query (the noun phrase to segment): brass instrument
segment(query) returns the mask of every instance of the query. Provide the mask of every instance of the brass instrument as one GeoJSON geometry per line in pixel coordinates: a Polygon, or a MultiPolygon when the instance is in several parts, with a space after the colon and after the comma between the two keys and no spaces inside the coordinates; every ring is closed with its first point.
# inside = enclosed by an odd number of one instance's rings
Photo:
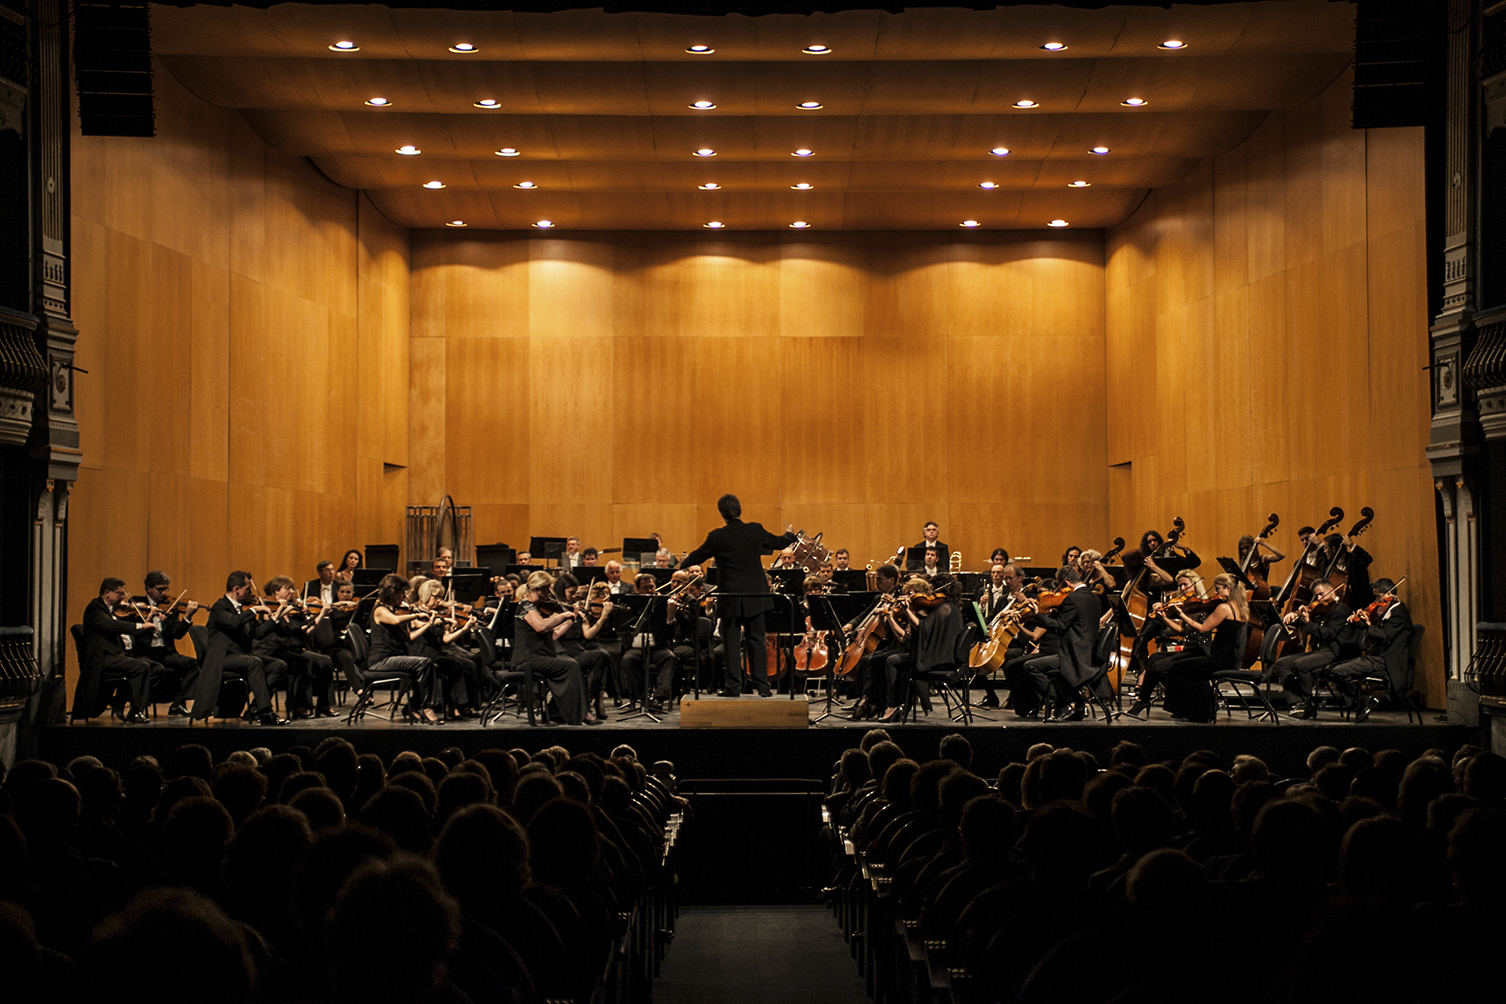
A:
{"type": "Polygon", "coordinates": [[[870,559],[865,568],[865,575],[866,587],[868,591],[876,591],[877,587],[876,583],[877,579],[877,573],[875,569],[874,562],[870,559]]]}
{"type": "Polygon", "coordinates": [[[949,561],[948,574],[954,577],[961,573],[962,567],[962,557],[960,551],[954,551],[950,553],[949,561]]]}

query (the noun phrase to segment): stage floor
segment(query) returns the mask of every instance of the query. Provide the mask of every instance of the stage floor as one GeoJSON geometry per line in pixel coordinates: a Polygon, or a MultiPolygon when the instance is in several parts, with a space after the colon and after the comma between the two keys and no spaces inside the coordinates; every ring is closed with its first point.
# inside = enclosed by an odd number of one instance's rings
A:
{"type": "MultiPolygon", "coordinates": [[[[264,746],[278,752],[297,746],[313,746],[328,735],[345,736],[362,752],[374,752],[385,760],[406,749],[428,755],[453,745],[468,753],[488,748],[535,750],[552,745],[607,755],[619,744],[631,745],[644,763],[670,759],[685,778],[826,778],[842,751],[855,745],[869,728],[884,727],[911,758],[924,761],[935,757],[941,737],[960,731],[974,744],[975,770],[989,778],[1010,761],[1022,761],[1029,746],[1041,742],[1088,751],[1105,763],[1114,744],[1125,738],[1141,744],[1150,760],[1179,758],[1196,749],[1209,749],[1228,759],[1243,752],[1259,756],[1279,775],[1301,773],[1307,753],[1317,746],[1395,748],[1414,756],[1434,746],[1450,751],[1465,743],[1481,741],[1482,730],[1442,721],[1440,712],[1425,712],[1422,724],[1409,723],[1403,711],[1376,711],[1364,725],[1340,720],[1336,712],[1325,711],[1318,720],[1302,721],[1283,715],[1278,723],[1248,719],[1240,709],[1212,724],[1189,724],[1154,710],[1148,722],[1125,718],[1054,724],[1017,718],[1010,712],[990,708],[969,727],[949,722],[937,703],[936,710],[912,723],[853,722],[836,713],[804,729],[681,729],[678,709],[665,713],[658,724],[646,718],[627,719],[627,708],[610,708],[608,720],[599,726],[529,726],[526,719],[507,715],[484,729],[477,720],[448,722],[442,726],[418,726],[389,721],[385,712],[368,714],[358,725],[348,726],[339,718],[297,721],[271,728],[228,719],[190,725],[186,719],[167,717],[164,703],[150,724],[128,726],[108,716],[86,723],[42,727],[39,755],[56,763],[89,753],[120,770],[141,753],[164,758],[183,743],[202,743],[219,760],[233,751],[264,746]]],[[[824,700],[810,704],[813,719],[824,710],[824,700]]]]}

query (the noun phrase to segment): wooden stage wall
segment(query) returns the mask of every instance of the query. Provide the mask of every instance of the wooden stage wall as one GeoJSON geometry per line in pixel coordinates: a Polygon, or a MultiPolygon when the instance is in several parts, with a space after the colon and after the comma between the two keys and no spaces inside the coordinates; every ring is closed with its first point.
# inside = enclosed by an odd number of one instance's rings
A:
{"type": "Polygon", "coordinates": [[[1109,232],[1107,255],[1108,442],[1110,526],[1127,537],[1186,518],[1190,545],[1202,555],[1231,554],[1238,535],[1257,532],[1273,510],[1283,518],[1274,542],[1291,554],[1299,526],[1318,523],[1335,504],[1346,510],[1345,531],[1367,504],[1376,511],[1375,523],[1360,543],[1376,557],[1371,576],[1409,577],[1401,595],[1425,627],[1421,684],[1430,707],[1444,704],[1434,490],[1425,452],[1429,421],[1422,129],[1352,130],[1349,126],[1351,83],[1347,73],[1308,104],[1270,116],[1244,144],[1200,167],[1180,183],[1155,191],[1130,220],[1109,232]]]}
{"type": "Polygon", "coordinates": [[[747,517],[779,530],[788,522],[849,549],[858,567],[919,540],[926,519],[939,521],[944,539],[976,569],[995,546],[1053,561],[1067,541],[1098,541],[1107,531],[1105,448],[1102,234],[1013,233],[780,235],[580,234],[552,235],[413,233],[409,498],[435,503],[445,491],[475,510],[475,540],[526,546],[527,534],[574,535],[602,547],[658,531],[676,552],[694,547],[719,520],[713,503],[723,491],[739,494],[747,517]]]}
{"type": "Polygon", "coordinates": [[[363,196],[327,182],[307,161],[270,150],[235,112],[215,108],[192,96],[158,63],[155,102],[159,135],[153,139],[73,137],[73,317],[79,329],[77,403],[84,463],[73,493],[69,556],[69,611],[77,619],[105,575],[120,575],[137,591],[149,568],[164,568],[190,597],[208,603],[222,593],[228,570],[245,567],[262,580],[280,572],[311,578],[315,561],[371,541],[401,541],[407,485],[408,234],[378,215],[363,196]]]}

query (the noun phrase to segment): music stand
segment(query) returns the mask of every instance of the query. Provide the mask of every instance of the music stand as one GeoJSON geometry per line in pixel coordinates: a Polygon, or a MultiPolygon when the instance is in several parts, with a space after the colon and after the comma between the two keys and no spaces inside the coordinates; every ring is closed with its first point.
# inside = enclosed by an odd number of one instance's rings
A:
{"type": "Polygon", "coordinates": [[[617,599],[622,609],[631,619],[631,637],[643,637],[642,645],[644,684],[639,710],[622,717],[618,721],[625,722],[636,718],[645,717],[657,724],[662,723],[661,719],[648,709],[648,703],[652,699],[653,679],[653,666],[651,656],[653,641],[665,630],[667,623],[667,597],[650,594],[635,594],[625,594],[617,599]]]}
{"type": "Polygon", "coordinates": [[[833,569],[832,583],[841,587],[848,593],[863,591],[867,589],[867,572],[862,569],[833,569]]]}
{"type": "Polygon", "coordinates": [[[490,568],[475,568],[455,569],[441,582],[453,591],[453,596],[456,601],[469,605],[479,598],[493,594],[490,568]]]}
{"type": "Polygon", "coordinates": [[[504,568],[509,565],[515,564],[516,551],[504,543],[498,543],[489,545],[479,545],[475,548],[476,554],[476,564],[481,567],[496,568],[504,568]]]}
{"type": "Polygon", "coordinates": [[[804,592],[804,581],[809,574],[805,570],[797,568],[767,569],[768,574],[773,578],[780,593],[791,596],[801,596],[804,592]]]}
{"type": "Polygon", "coordinates": [[[600,581],[606,581],[606,570],[603,565],[591,566],[580,565],[568,570],[581,586],[600,581]]]}
{"type": "Polygon", "coordinates": [[[511,574],[516,575],[524,582],[532,572],[543,570],[541,566],[532,564],[528,565],[509,564],[504,569],[503,575],[511,574]]]}
{"type": "Polygon", "coordinates": [[[809,722],[814,726],[833,714],[833,702],[842,707],[844,703],[834,696],[835,671],[847,644],[844,625],[854,620],[852,597],[848,595],[817,594],[806,596],[807,609],[813,631],[829,631],[825,708],[809,722]],[[846,613],[838,609],[838,600],[846,600],[846,613]]]}
{"type": "Polygon", "coordinates": [[[1255,587],[1245,571],[1241,569],[1240,564],[1231,558],[1222,556],[1215,559],[1219,565],[1229,574],[1235,577],[1248,590],[1253,590],[1255,587]]]}
{"type": "Polygon", "coordinates": [[[352,583],[358,595],[363,595],[379,587],[383,578],[392,572],[364,567],[352,570],[352,583]]]}
{"type": "Polygon", "coordinates": [[[623,537],[621,552],[624,560],[636,558],[641,566],[645,565],[644,558],[647,554],[647,566],[653,566],[660,543],[652,537],[640,538],[623,537]]]}
{"type": "Polygon", "coordinates": [[[546,565],[552,559],[557,567],[566,549],[568,537],[530,537],[529,554],[537,559],[541,559],[546,565]]]}
{"type": "Polygon", "coordinates": [[[989,577],[987,573],[963,571],[958,573],[956,577],[964,594],[972,596],[978,595],[989,582],[989,577]]]}
{"type": "Polygon", "coordinates": [[[395,573],[399,566],[399,546],[394,544],[367,544],[365,548],[364,567],[389,573],[395,573]]]}
{"type": "Polygon", "coordinates": [[[1269,630],[1273,624],[1279,623],[1281,619],[1280,612],[1272,601],[1263,599],[1249,601],[1248,606],[1251,612],[1260,616],[1263,628],[1269,630]]]}
{"type": "MultiPolygon", "coordinates": [[[[795,637],[804,635],[805,628],[799,609],[800,604],[797,596],[783,593],[769,594],[775,602],[773,609],[765,613],[765,632],[782,636],[787,662],[787,679],[793,681],[795,637]]],[[[795,697],[795,689],[791,681],[789,692],[792,701],[795,697]]],[[[777,672],[778,649],[776,645],[774,668],[777,672]]],[[[805,573],[800,571],[802,582],[805,573]]]]}

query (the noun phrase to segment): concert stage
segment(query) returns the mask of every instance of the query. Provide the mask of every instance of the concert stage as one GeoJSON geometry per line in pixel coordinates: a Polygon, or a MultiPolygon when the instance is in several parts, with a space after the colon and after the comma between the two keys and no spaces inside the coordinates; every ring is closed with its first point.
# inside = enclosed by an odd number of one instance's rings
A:
{"type": "MultiPolygon", "coordinates": [[[[169,719],[162,704],[152,724],[127,726],[106,717],[86,724],[49,726],[40,729],[40,756],[59,764],[87,753],[120,770],[141,753],[164,758],[184,742],[208,746],[217,762],[233,751],[264,746],[276,753],[301,745],[311,747],[330,734],[349,738],[361,753],[372,752],[387,760],[407,749],[427,756],[454,745],[469,754],[487,748],[536,750],[556,743],[574,752],[593,751],[605,756],[618,744],[632,745],[641,761],[672,760],[681,778],[827,778],[842,751],[856,745],[865,731],[882,723],[849,721],[834,715],[806,728],[681,728],[677,709],[664,715],[660,724],[641,717],[624,722],[625,709],[616,709],[605,724],[593,727],[531,726],[509,716],[484,729],[474,721],[431,727],[389,722],[384,715],[369,716],[358,725],[348,727],[339,719],[307,720],[268,728],[230,720],[189,726],[184,719],[169,719]]],[[[1209,749],[1228,759],[1243,752],[1261,757],[1278,777],[1304,773],[1305,756],[1318,745],[1361,746],[1372,751],[1395,747],[1412,757],[1434,746],[1450,751],[1465,743],[1484,742],[1482,729],[1435,721],[1437,712],[1426,712],[1423,724],[1409,724],[1403,711],[1376,711],[1365,724],[1349,724],[1330,711],[1314,722],[1284,718],[1278,723],[1248,721],[1240,711],[1211,725],[1173,721],[1156,712],[1148,723],[1122,718],[1106,725],[1101,720],[1056,724],[1017,719],[1012,713],[989,709],[990,720],[963,727],[949,722],[939,709],[911,724],[884,726],[910,757],[923,762],[936,756],[941,737],[956,731],[965,734],[973,745],[975,770],[990,778],[1006,763],[1023,760],[1030,745],[1043,742],[1090,752],[1106,765],[1113,745],[1124,738],[1141,744],[1150,760],[1179,758],[1196,749],[1209,749]]],[[[820,714],[824,703],[811,701],[811,714],[820,714]]]]}

